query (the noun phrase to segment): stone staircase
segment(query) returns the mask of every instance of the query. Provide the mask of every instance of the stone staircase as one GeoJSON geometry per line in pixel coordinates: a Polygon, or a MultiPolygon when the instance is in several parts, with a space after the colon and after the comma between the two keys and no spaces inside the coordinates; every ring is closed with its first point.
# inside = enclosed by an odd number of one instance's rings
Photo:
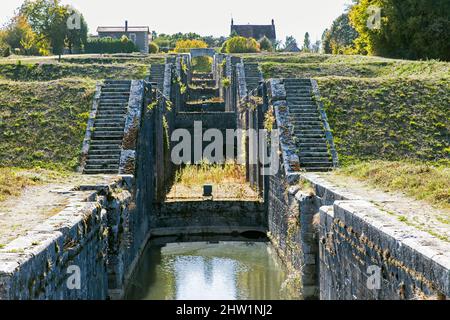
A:
{"type": "Polygon", "coordinates": [[[246,85],[247,83],[247,90],[250,94],[250,92],[258,87],[261,80],[261,74],[258,63],[245,63],[244,66],[246,85]]]}
{"type": "Polygon", "coordinates": [[[149,81],[153,83],[157,83],[157,87],[160,92],[163,92],[164,85],[165,69],[165,64],[152,64],[150,68],[150,74],[149,81]]]}
{"type": "Polygon", "coordinates": [[[120,81],[106,80],[101,90],[101,95],[96,117],[88,154],[86,164],[84,168],[84,174],[118,174],[119,170],[122,141],[123,140],[126,116],[130,93],[131,81],[120,81]]]}
{"type": "Polygon", "coordinates": [[[328,149],[323,123],[321,119],[317,104],[313,99],[312,87],[310,79],[284,79],[287,96],[287,100],[291,117],[291,121],[294,127],[294,132],[298,147],[301,167],[307,171],[312,171],[323,172],[332,170],[333,166],[333,162],[328,149]]]}

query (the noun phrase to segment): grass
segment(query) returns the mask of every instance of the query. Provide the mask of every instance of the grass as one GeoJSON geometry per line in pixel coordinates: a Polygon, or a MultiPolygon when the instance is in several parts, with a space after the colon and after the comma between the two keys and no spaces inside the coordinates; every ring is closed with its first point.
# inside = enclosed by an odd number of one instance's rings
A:
{"type": "Polygon", "coordinates": [[[377,57],[309,54],[255,54],[243,56],[246,61],[256,62],[260,64],[266,78],[278,77],[314,78],[318,81],[323,101],[335,141],[341,164],[346,165],[361,161],[376,160],[399,161],[406,159],[414,159],[420,161],[440,162],[448,166],[450,162],[450,82],[450,63],[435,61],[412,61],[388,59],[377,57]]]}
{"type": "Polygon", "coordinates": [[[82,143],[85,133],[87,121],[92,104],[92,100],[95,89],[95,81],[83,79],[62,79],[48,82],[19,82],[0,80],[0,142],[0,163],[3,168],[8,166],[29,168],[38,167],[52,169],[72,170],[77,167],[82,143]]]}
{"type": "Polygon", "coordinates": [[[435,165],[428,163],[405,161],[397,161],[393,162],[385,161],[371,161],[350,165],[338,171],[342,174],[354,177],[365,181],[374,186],[383,188],[387,191],[401,191],[410,196],[416,199],[425,201],[434,205],[439,208],[450,209],[450,170],[449,166],[435,165]]]}
{"type": "Polygon", "coordinates": [[[224,165],[217,165],[219,164],[210,165],[206,163],[203,163],[199,165],[186,165],[177,172],[175,181],[177,184],[190,187],[207,184],[221,184],[230,182],[237,183],[246,183],[245,178],[245,167],[232,163],[228,163],[224,165]]]}
{"type": "Polygon", "coordinates": [[[12,197],[19,196],[24,188],[31,186],[38,185],[58,179],[65,176],[60,172],[56,172],[40,169],[27,170],[23,169],[15,168],[0,168],[0,202],[5,201],[7,198],[12,197]]]}
{"type": "Polygon", "coordinates": [[[324,104],[340,158],[343,164],[351,163],[355,160],[366,160],[375,159],[392,160],[415,159],[429,161],[447,161],[450,157],[450,100],[449,81],[442,81],[407,79],[365,79],[326,77],[318,80],[324,104]]]}

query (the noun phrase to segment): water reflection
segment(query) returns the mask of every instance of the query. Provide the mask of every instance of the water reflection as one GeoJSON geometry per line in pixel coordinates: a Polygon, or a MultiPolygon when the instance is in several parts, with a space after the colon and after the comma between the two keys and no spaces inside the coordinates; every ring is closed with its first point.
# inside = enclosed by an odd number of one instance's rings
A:
{"type": "Polygon", "coordinates": [[[293,299],[300,298],[284,293],[290,290],[284,290],[287,276],[270,244],[263,242],[222,242],[216,243],[196,242],[194,243],[171,243],[164,246],[151,244],[147,248],[141,260],[136,273],[127,293],[127,299],[167,300],[206,300],[293,299]]]}

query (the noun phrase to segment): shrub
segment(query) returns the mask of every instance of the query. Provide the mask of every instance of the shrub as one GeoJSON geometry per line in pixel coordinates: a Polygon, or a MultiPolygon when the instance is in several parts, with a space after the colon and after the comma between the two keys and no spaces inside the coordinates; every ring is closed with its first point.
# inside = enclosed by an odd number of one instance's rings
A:
{"type": "Polygon", "coordinates": [[[152,42],[150,43],[149,44],[149,53],[151,54],[155,54],[159,52],[159,47],[156,43],[152,42]]]}
{"type": "Polygon", "coordinates": [[[272,42],[265,36],[259,41],[260,49],[263,51],[267,51],[272,52],[274,48],[272,42]]]}
{"type": "Polygon", "coordinates": [[[224,53],[254,53],[259,52],[261,51],[259,43],[254,39],[252,38],[247,38],[239,36],[228,39],[224,44],[221,51],[224,53]]]}
{"type": "Polygon", "coordinates": [[[205,56],[203,57],[196,57],[192,59],[192,70],[198,72],[211,72],[211,70],[213,59],[210,57],[205,56]]]}
{"type": "Polygon", "coordinates": [[[187,53],[191,50],[189,49],[198,48],[208,48],[208,47],[207,43],[201,40],[181,40],[176,43],[176,45],[174,51],[177,53],[187,53]]]}
{"type": "Polygon", "coordinates": [[[85,52],[88,53],[130,53],[139,51],[133,42],[124,36],[120,39],[115,39],[108,37],[88,40],[88,41],[85,47],[85,52]]]}

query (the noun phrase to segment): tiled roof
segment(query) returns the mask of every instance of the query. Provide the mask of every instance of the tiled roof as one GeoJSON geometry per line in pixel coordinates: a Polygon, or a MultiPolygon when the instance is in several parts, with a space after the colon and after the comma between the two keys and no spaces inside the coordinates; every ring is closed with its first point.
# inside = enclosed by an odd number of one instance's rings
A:
{"type": "MultiPolygon", "coordinates": [[[[120,33],[126,32],[124,26],[120,27],[98,27],[97,30],[98,33],[105,32],[111,33],[112,32],[122,32],[120,33]]],[[[129,26],[128,28],[128,32],[150,32],[149,27],[139,26],[135,27],[133,26],[129,26]]]]}

